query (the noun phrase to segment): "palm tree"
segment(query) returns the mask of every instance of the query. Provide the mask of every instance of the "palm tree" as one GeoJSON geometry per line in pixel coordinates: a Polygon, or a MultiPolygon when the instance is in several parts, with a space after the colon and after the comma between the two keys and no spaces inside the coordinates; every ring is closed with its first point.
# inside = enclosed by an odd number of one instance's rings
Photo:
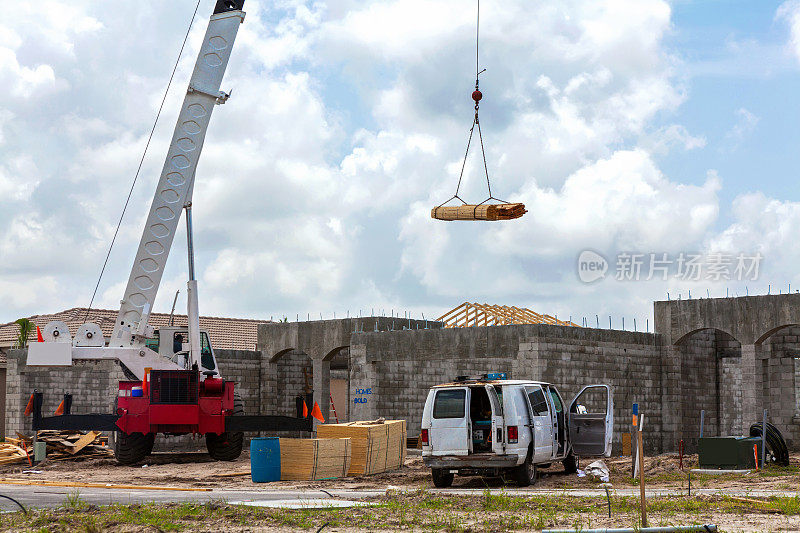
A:
{"type": "Polygon", "coordinates": [[[32,321],[26,318],[21,318],[15,321],[17,325],[18,323],[19,329],[19,334],[18,332],[16,347],[19,348],[26,348],[28,343],[29,338],[31,334],[36,326],[32,321]]]}

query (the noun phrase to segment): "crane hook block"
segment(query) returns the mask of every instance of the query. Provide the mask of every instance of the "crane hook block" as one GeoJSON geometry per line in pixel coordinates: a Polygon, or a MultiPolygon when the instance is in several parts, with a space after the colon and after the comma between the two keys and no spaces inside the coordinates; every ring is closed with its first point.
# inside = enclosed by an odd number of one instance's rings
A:
{"type": "Polygon", "coordinates": [[[483,96],[481,91],[476,89],[472,94],[472,99],[477,103],[481,101],[482,97],[483,96]]]}
{"type": "Polygon", "coordinates": [[[218,0],[213,13],[216,14],[239,10],[239,11],[243,10],[243,5],[245,0],[218,0]]]}

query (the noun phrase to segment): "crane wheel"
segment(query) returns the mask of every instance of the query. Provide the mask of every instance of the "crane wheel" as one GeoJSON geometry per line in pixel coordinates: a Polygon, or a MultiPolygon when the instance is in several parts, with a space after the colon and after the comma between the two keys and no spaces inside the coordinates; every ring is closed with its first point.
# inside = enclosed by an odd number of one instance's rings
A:
{"type": "MultiPolygon", "coordinates": [[[[206,443],[209,454],[213,459],[223,461],[235,461],[241,454],[243,446],[244,432],[226,432],[219,435],[212,433],[206,434],[206,443]]],[[[243,415],[244,411],[243,402],[241,398],[238,394],[234,394],[234,416],[243,415]]]]}
{"type": "Polygon", "coordinates": [[[117,430],[114,436],[114,454],[118,463],[124,465],[134,464],[142,460],[151,453],[154,443],[155,434],[151,433],[144,434],[140,433],[136,433],[126,434],[117,430]]]}
{"type": "MultiPolygon", "coordinates": [[[[133,464],[142,460],[151,453],[154,445],[155,434],[151,433],[146,434],[138,433],[126,434],[120,431],[116,431],[112,433],[114,454],[118,464],[125,465],[133,464]]],[[[114,412],[117,413],[117,399],[114,402],[114,412]]]]}

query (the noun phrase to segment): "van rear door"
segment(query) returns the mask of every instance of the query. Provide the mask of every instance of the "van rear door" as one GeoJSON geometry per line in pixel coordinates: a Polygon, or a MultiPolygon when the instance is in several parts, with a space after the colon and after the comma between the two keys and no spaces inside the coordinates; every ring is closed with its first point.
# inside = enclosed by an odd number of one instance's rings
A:
{"type": "Polygon", "coordinates": [[[541,386],[537,385],[526,385],[524,388],[531,424],[531,433],[534,444],[534,462],[546,462],[553,458],[553,427],[550,409],[541,386]]]}
{"type": "Polygon", "coordinates": [[[590,385],[583,388],[576,396],[570,405],[569,414],[569,433],[574,452],[577,456],[596,456],[603,455],[610,458],[613,434],[613,395],[609,385],[590,385]]]}
{"type": "Polygon", "coordinates": [[[470,403],[470,391],[467,387],[449,388],[436,389],[431,418],[430,438],[432,454],[436,456],[449,455],[468,455],[471,450],[471,440],[469,418],[467,407],[470,403]]]}
{"type": "Polygon", "coordinates": [[[497,389],[492,385],[484,385],[490,400],[492,412],[492,422],[491,426],[492,436],[492,451],[497,454],[505,454],[504,423],[504,419],[502,403],[497,393],[497,389]]]}

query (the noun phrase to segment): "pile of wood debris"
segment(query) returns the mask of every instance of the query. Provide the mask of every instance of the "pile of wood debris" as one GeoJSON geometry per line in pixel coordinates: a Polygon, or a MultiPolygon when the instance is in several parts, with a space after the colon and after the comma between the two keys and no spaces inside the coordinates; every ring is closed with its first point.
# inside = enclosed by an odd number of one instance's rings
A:
{"type": "MultiPolygon", "coordinates": [[[[63,431],[47,430],[38,432],[37,441],[46,443],[48,460],[61,460],[79,457],[105,457],[113,453],[108,444],[108,438],[95,431],[86,432],[76,431],[63,431]]],[[[7,464],[27,462],[34,457],[33,442],[34,438],[17,432],[17,439],[7,437],[4,443],[0,443],[0,465],[7,464]]]]}
{"type": "MultiPolygon", "coordinates": [[[[0,443],[0,465],[19,463],[27,461],[27,454],[26,450],[10,442],[0,443]]],[[[16,439],[8,439],[17,442],[16,439]]]]}

